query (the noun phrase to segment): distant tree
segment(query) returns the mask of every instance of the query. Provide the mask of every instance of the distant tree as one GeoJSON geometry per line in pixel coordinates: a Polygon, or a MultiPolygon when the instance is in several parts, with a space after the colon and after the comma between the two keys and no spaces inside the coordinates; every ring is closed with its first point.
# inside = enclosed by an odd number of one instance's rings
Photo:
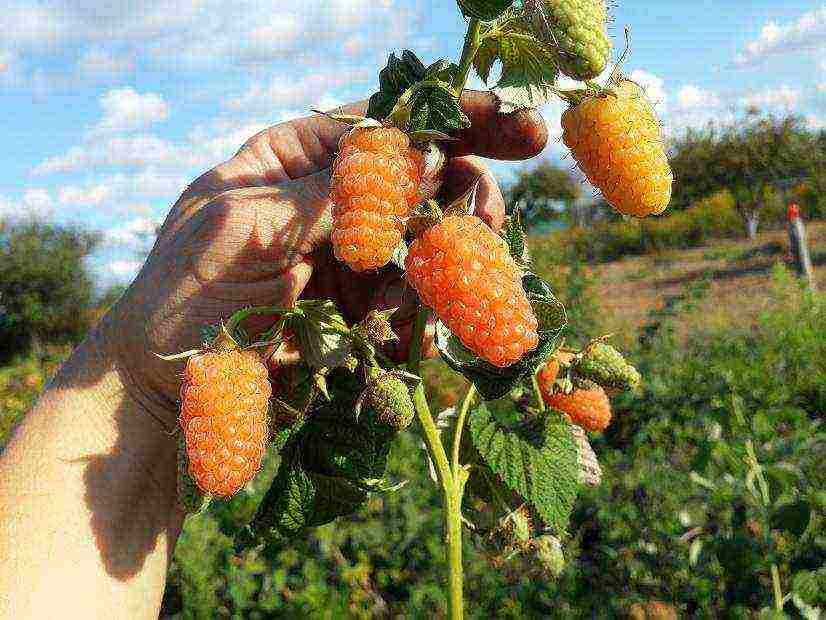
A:
{"type": "Polygon", "coordinates": [[[825,136],[808,130],[802,119],[793,115],[777,118],[751,109],[744,117],[727,124],[710,124],[701,130],[690,130],[672,145],[671,160],[676,180],[672,205],[674,209],[685,208],[718,191],[728,189],[735,196],[738,210],[747,222],[750,234],[754,234],[762,212],[778,199],[778,192],[804,182],[822,183],[821,176],[826,168],[826,154],[824,150],[825,136]]]}
{"type": "Polygon", "coordinates": [[[582,195],[581,185],[570,172],[545,160],[533,168],[520,171],[516,182],[508,189],[506,197],[511,208],[520,210],[526,227],[543,221],[556,220],[569,216],[571,210],[582,195]]]}
{"type": "Polygon", "coordinates": [[[0,357],[5,357],[43,342],[72,342],[82,337],[89,326],[89,310],[94,298],[94,286],[84,259],[94,250],[99,241],[97,236],[79,229],[35,222],[14,224],[0,222],[0,357]]]}

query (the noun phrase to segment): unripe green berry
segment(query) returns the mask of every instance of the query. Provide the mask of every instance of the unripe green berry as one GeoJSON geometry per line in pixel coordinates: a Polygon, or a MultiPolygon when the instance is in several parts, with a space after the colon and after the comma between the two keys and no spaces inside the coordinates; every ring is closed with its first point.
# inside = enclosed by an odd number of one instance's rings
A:
{"type": "Polygon", "coordinates": [[[575,363],[574,370],[578,376],[592,381],[599,385],[609,392],[617,392],[633,390],[639,386],[641,379],[639,372],[627,362],[620,352],[610,345],[603,342],[596,342],[587,346],[579,360],[575,363]]]}
{"type": "Polygon", "coordinates": [[[398,378],[387,372],[373,380],[368,386],[363,395],[359,420],[372,431],[379,434],[395,434],[407,428],[412,422],[415,416],[415,409],[407,385],[398,378]]]}

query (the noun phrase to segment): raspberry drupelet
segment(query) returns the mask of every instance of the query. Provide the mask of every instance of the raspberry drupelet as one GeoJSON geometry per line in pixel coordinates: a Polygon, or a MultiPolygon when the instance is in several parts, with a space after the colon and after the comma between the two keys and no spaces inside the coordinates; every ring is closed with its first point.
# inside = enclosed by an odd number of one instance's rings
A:
{"type": "Polygon", "coordinates": [[[601,431],[608,427],[612,417],[609,399],[604,390],[595,384],[589,388],[575,389],[569,394],[559,392],[547,394],[543,391],[543,397],[547,405],[567,415],[575,425],[579,426],[588,431],[601,431]]]}
{"type": "Polygon", "coordinates": [[[538,323],[522,286],[520,269],[510,255],[507,244],[476,216],[447,216],[439,223],[425,230],[411,245],[405,262],[408,281],[417,291],[423,303],[432,309],[465,346],[495,366],[502,367],[510,366],[538,345],[538,323]]]}
{"type": "Polygon", "coordinates": [[[397,127],[355,127],[341,137],[338,154],[332,168],[331,193],[333,222],[332,243],[336,258],[347,263],[354,271],[360,272],[382,267],[390,261],[393,251],[402,240],[405,230],[405,222],[412,206],[420,201],[419,190],[424,165],[422,153],[411,146],[408,136],[397,127]]]}
{"type": "Polygon", "coordinates": [[[224,497],[233,495],[255,476],[260,468],[268,440],[268,404],[271,392],[267,368],[253,350],[216,350],[193,356],[187,361],[181,393],[181,410],[179,422],[184,432],[190,475],[200,490],[224,497]]]}

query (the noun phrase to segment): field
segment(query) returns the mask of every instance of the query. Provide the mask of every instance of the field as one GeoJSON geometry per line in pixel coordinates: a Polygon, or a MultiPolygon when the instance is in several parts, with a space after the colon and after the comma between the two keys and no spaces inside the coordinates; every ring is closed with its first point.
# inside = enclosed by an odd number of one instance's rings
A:
{"type": "MultiPolygon", "coordinates": [[[[771,563],[776,565],[788,616],[814,618],[826,595],[823,471],[826,437],[822,424],[826,401],[826,306],[822,297],[805,294],[784,267],[787,244],[784,231],[762,233],[755,242],[728,241],[690,250],[630,258],[568,273],[543,259],[541,238],[533,240],[538,271],[556,284],[579,329],[567,335],[572,341],[616,331],[614,341],[625,348],[647,378],[642,392],[614,400],[615,424],[593,442],[606,474],[601,486],[581,494],[564,547],[565,565],[550,573],[533,556],[502,558],[469,537],[466,543],[469,614],[479,618],[599,617],[668,618],[680,616],[750,618],[772,603],[771,563]],[[746,445],[754,446],[771,490],[772,513],[764,512],[749,490],[746,445]]],[[[363,511],[278,548],[237,552],[229,534],[249,516],[277,462],[269,460],[264,479],[229,503],[188,519],[171,567],[162,618],[364,617],[444,617],[438,489],[427,479],[425,454],[415,433],[407,433],[392,452],[390,476],[411,482],[397,493],[370,501],[363,511]]],[[[41,388],[65,349],[46,350],[39,361],[25,359],[0,369],[0,445],[41,388]]],[[[462,392],[464,382],[435,360],[426,364],[425,377],[436,407],[451,406],[462,392]]],[[[826,224],[809,226],[815,262],[821,265],[826,255],[826,224]]],[[[819,285],[826,286],[821,267],[819,285]]]]}

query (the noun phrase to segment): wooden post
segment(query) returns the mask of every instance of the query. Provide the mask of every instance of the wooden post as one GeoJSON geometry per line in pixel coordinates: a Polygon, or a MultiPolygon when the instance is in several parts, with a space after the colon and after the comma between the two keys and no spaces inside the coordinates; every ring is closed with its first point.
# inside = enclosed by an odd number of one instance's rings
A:
{"type": "Polygon", "coordinates": [[[788,228],[791,254],[793,259],[798,276],[806,278],[809,290],[813,291],[816,287],[813,268],[807,242],[806,235],[805,226],[800,216],[798,204],[791,203],[788,208],[788,228]]]}

